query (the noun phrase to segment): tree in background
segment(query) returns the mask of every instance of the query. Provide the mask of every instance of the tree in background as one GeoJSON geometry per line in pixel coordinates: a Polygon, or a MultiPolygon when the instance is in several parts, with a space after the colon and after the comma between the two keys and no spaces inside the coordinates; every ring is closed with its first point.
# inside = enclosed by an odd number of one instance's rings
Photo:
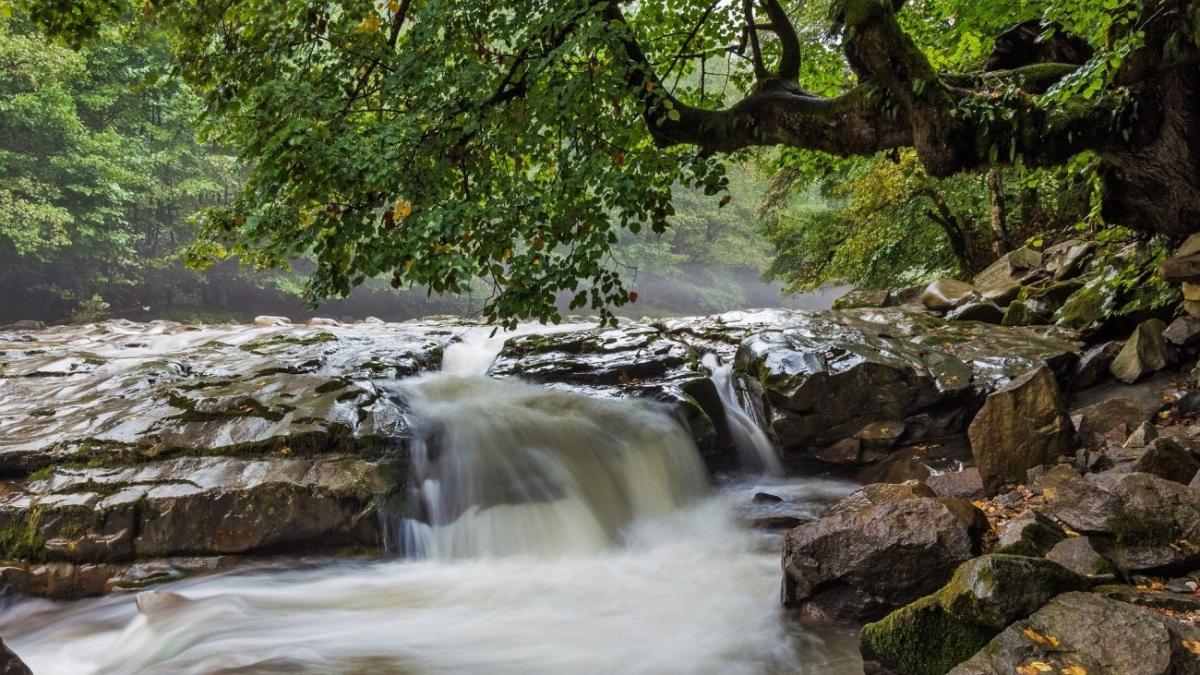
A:
{"type": "Polygon", "coordinates": [[[841,282],[864,288],[892,288],[922,284],[942,276],[971,276],[1011,248],[1029,243],[1040,246],[1055,238],[1078,236],[1080,230],[1096,223],[1097,215],[1088,211],[1093,184],[1087,180],[1086,166],[1036,170],[1014,167],[985,174],[961,174],[940,180],[930,177],[910,150],[896,156],[814,164],[794,157],[783,156],[774,183],[763,204],[763,228],[777,252],[767,275],[785,282],[789,291],[809,290],[828,283],[841,282]]]}
{"type": "MultiPolygon", "coordinates": [[[[26,304],[42,317],[63,318],[73,310],[90,319],[111,311],[119,315],[139,315],[143,306],[170,303],[176,290],[196,287],[194,276],[182,267],[180,253],[195,231],[186,219],[203,207],[228,201],[239,185],[232,158],[214,146],[197,141],[193,122],[201,109],[199,99],[179,81],[159,77],[170,60],[162,33],[132,32],[128,26],[112,26],[80,52],[52,44],[16,18],[0,34],[0,283],[13,304],[26,304]]],[[[7,312],[19,313],[22,308],[9,306],[7,312]]]]}
{"type": "MultiPolygon", "coordinates": [[[[717,195],[728,188],[718,156],[753,148],[782,146],[852,157],[911,147],[926,174],[938,178],[1020,162],[1032,168],[1063,165],[1087,150],[1098,158],[1105,218],[1177,238],[1192,231],[1200,208],[1200,136],[1196,125],[1198,4],[1195,0],[1040,0],[984,3],[973,0],[834,0],[831,12],[786,0],[627,2],[616,0],[446,2],[411,0],[319,4],[300,0],[151,0],[137,5],[171,30],[178,68],[201,93],[224,141],[255,163],[238,201],[208,214],[207,231],[244,258],[269,265],[309,254],[319,264],[308,289],[315,297],[342,293],[378,274],[390,275],[397,286],[424,284],[439,292],[466,289],[478,278],[493,290],[486,312],[493,319],[557,318],[556,295],[573,293],[573,306],[617,307],[633,300],[610,254],[622,231],[665,230],[673,213],[672,188],[679,182],[717,195]],[[712,81],[704,71],[695,87],[680,77],[700,71],[716,55],[732,62],[712,81]]],[[[79,38],[130,7],[119,0],[26,3],[37,20],[69,38],[79,38]]]]}

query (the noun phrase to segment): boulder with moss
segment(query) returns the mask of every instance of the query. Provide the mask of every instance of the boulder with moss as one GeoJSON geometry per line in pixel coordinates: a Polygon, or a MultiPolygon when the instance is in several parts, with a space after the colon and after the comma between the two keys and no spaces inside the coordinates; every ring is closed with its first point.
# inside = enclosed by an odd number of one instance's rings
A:
{"type": "Polygon", "coordinates": [[[860,638],[864,660],[875,662],[900,675],[941,675],[972,656],[1010,623],[1030,615],[1059,593],[1087,588],[1087,580],[1053,562],[1039,558],[994,554],[973,559],[960,566],[949,583],[937,592],[893,612],[881,620],[864,627],[860,638]]]}
{"type": "Polygon", "coordinates": [[[1018,673],[1157,675],[1200,672],[1200,629],[1171,617],[1093,593],[1072,592],[1059,595],[1029,617],[1015,623],[1000,633],[969,659],[949,671],[953,675],[1011,675],[1018,673]]]}

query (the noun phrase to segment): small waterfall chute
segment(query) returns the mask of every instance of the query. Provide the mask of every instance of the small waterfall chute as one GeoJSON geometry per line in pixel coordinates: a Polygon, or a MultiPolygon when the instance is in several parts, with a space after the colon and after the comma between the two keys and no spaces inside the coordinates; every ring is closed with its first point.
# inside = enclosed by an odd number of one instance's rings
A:
{"type": "Polygon", "coordinates": [[[701,360],[702,365],[709,370],[711,378],[723,405],[727,422],[743,466],[763,471],[769,475],[782,475],[783,470],[774,445],[751,414],[741,402],[735,389],[731,364],[724,363],[714,353],[706,353],[701,360]]]}

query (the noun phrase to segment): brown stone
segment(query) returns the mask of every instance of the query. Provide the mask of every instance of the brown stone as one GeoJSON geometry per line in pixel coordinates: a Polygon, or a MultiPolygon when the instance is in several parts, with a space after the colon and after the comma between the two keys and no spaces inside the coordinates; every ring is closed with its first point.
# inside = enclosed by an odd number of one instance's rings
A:
{"type": "Polygon", "coordinates": [[[1047,366],[1020,377],[988,396],[983,407],[971,423],[968,432],[971,448],[987,494],[996,494],[1005,483],[1024,481],[1028,469],[1055,461],[1057,457],[1070,452],[1073,430],[1064,401],[1053,373],[1047,366]]]}

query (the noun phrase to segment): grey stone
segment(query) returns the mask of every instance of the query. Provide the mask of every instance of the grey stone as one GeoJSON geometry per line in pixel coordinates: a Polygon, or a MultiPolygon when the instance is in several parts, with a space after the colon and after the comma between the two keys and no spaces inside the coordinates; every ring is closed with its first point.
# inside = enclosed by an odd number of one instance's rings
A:
{"type": "Polygon", "coordinates": [[[1151,373],[1158,371],[1165,367],[1168,361],[1163,333],[1166,327],[1161,320],[1152,319],[1139,324],[1110,366],[1110,371],[1119,380],[1126,383],[1132,383],[1151,373]]]}
{"type": "Polygon", "coordinates": [[[971,423],[968,431],[973,456],[987,494],[996,494],[1005,483],[1023,481],[1029,468],[1054,462],[1058,457],[1069,452],[1074,431],[1054,375],[1047,366],[1017,378],[988,396],[982,408],[971,423]]]}

